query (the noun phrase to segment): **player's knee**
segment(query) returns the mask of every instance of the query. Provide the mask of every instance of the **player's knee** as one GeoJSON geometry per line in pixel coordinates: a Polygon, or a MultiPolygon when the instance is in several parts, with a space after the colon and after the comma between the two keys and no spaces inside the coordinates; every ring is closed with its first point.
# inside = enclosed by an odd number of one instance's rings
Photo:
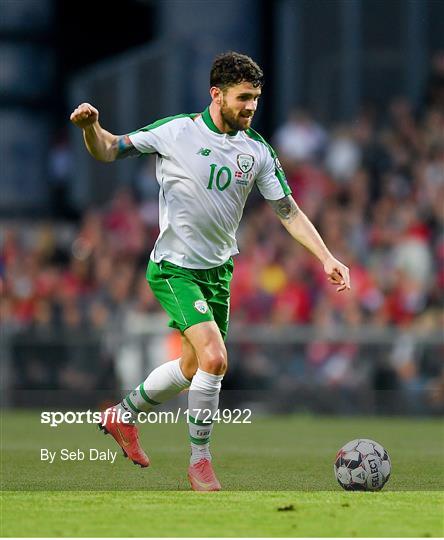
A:
{"type": "Polygon", "coordinates": [[[208,348],[202,356],[200,364],[200,368],[207,372],[212,374],[221,375],[225,373],[227,369],[227,355],[225,349],[215,348],[208,348]]]}

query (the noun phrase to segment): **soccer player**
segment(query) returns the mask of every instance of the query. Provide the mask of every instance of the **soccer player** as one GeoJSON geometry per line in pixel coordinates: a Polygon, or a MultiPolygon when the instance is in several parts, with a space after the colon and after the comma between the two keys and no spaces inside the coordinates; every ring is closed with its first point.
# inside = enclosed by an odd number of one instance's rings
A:
{"type": "Polygon", "coordinates": [[[82,130],[85,144],[90,154],[98,160],[106,162],[150,152],[157,154],[156,171],[159,186],[160,234],[151,253],[147,271],[147,280],[160,303],[171,318],[169,325],[182,333],[182,353],[179,359],[167,362],[153,370],[144,381],[109,412],[126,412],[131,422],[116,421],[112,414],[102,416],[101,428],[112,435],[128,457],[144,468],[149,465],[149,460],[139,443],[136,422],[138,413],[149,411],[188,387],[189,427],[191,454],[188,476],[192,489],[199,491],[216,491],[222,488],[213,470],[209,445],[213,425],[211,420],[217,411],[222,380],[227,368],[227,353],[224,342],[228,328],[230,287],[233,269],[232,256],[238,253],[235,236],[248,195],[255,183],[289,233],[315,255],[323,266],[327,278],[340,292],[350,288],[349,270],[330,253],[317,231],[293,199],[282,169],[273,149],[251,126],[263,85],[263,72],[249,56],[229,51],[216,57],[210,73],[210,105],[200,114],[183,114],[162,119],[126,135],[113,135],[100,126],[98,110],[88,103],[80,104],[71,115],[71,121],[82,130]]]}

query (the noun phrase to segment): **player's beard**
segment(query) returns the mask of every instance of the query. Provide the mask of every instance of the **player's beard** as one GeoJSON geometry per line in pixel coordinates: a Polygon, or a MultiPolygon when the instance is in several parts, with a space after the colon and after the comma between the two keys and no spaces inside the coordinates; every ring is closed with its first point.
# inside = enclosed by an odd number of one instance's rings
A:
{"type": "Polygon", "coordinates": [[[228,107],[224,99],[222,106],[220,110],[221,117],[225,124],[229,126],[230,130],[235,131],[241,131],[245,130],[249,128],[251,124],[252,115],[249,117],[242,116],[240,111],[237,115],[232,109],[228,107]]]}

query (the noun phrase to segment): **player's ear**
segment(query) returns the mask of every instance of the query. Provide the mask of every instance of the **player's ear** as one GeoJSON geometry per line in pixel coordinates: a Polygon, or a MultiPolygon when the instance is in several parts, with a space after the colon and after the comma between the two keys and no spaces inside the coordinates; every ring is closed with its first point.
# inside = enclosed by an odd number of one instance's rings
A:
{"type": "Polygon", "coordinates": [[[210,94],[212,98],[212,100],[216,102],[219,105],[223,104],[222,103],[222,93],[221,89],[215,86],[214,86],[210,88],[210,94]]]}

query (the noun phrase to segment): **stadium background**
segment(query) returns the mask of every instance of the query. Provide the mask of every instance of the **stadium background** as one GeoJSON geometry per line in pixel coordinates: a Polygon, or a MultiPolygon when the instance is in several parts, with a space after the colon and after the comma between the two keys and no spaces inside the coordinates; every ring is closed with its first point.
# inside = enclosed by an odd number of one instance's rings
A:
{"type": "Polygon", "coordinates": [[[317,226],[333,253],[350,266],[353,288],[348,295],[336,295],[325,282],[320,265],[291,239],[257,192],[251,196],[238,236],[241,253],[236,259],[229,341],[230,369],[224,383],[227,406],[251,403],[269,412],[440,414],[444,411],[443,323],[444,251],[444,33],[444,3],[438,0],[374,1],[367,0],[341,1],[128,1],[121,3],[1,0],[0,39],[1,201],[1,379],[3,404],[10,407],[48,405],[97,407],[101,401],[114,400],[143,379],[153,365],[178,356],[178,337],[166,329],[166,319],[144,280],[146,262],[157,233],[157,189],[151,157],[104,165],[94,162],[85,151],[80,132],[69,125],[69,114],[76,104],[88,100],[100,110],[102,125],[114,133],[125,133],[166,115],[203,110],[208,102],[208,70],[216,53],[232,49],[252,55],[264,69],[267,83],[254,126],[276,147],[296,200],[317,226]]]}

